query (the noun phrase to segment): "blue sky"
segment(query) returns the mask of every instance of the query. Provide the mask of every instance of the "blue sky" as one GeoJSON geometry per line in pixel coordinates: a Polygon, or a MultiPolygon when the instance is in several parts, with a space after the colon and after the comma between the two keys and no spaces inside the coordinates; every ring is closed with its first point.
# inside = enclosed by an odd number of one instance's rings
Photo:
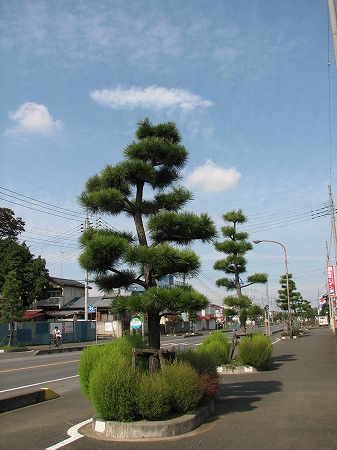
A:
{"type": "MultiPolygon", "coordinates": [[[[138,120],[148,117],[152,123],[175,121],[190,154],[182,182],[194,192],[195,198],[187,209],[198,213],[207,211],[219,229],[223,225],[222,214],[241,208],[248,220],[242,230],[249,233],[249,240],[259,239],[279,241],[286,247],[290,272],[302,296],[316,306],[318,297],[326,291],[325,267],[328,247],[331,261],[335,263],[328,209],[328,184],[336,195],[337,81],[326,4],[312,0],[272,2],[257,0],[246,2],[192,0],[68,1],[2,0],[0,6],[1,46],[0,164],[1,206],[12,208],[26,223],[24,238],[34,254],[45,258],[51,275],[83,280],[84,275],[78,264],[80,227],[86,217],[76,200],[89,176],[101,171],[106,164],[115,164],[123,159],[123,150],[133,139],[138,120]]],[[[262,242],[247,254],[248,264],[245,276],[264,271],[269,275],[268,292],[272,306],[279,287],[279,278],[285,271],[283,248],[278,245],[262,242]]],[[[215,287],[215,280],[224,275],[211,267],[221,256],[210,243],[193,247],[201,256],[202,268],[199,277],[189,281],[212,301],[220,305],[227,291],[215,287]]],[[[266,287],[252,286],[245,291],[256,303],[266,304],[266,287]]],[[[104,216],[101,221],[117,228],[133,229],[128,219],[104,216]]]]}

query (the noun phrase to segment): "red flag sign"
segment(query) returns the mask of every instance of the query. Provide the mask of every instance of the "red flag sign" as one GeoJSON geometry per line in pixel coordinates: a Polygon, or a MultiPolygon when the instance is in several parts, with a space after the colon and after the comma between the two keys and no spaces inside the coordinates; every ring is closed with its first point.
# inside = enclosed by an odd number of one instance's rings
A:
{"type": "Polygon", "coordinates": [[[335,269],[333,265],[327,265],[327,272],[328,290],[328,295],[332,296],[336,296],[336,288],[335,273],[335,269]]]}

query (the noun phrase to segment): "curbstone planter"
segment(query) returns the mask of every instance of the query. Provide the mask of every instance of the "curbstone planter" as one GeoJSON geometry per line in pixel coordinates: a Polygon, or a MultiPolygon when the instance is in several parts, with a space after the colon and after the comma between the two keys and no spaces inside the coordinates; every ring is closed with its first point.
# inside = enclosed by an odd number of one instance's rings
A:
{"type": "Polygon", "coordinates": [[[298,339],[302,337],[301,335],[295,335],[291,337],[289,336],[281,336],[281,339],[285,340],[286,339],[298,339]]]}
{"type": "Polygon", "coordinates": [[[254,367],[252,366],[225,366],[225,365],[217,368],[217,372],[223,374],[236,374],[251,373],[255,373],[259,371],[254,367]]]}
{"type": "Polygon", "coordinates": [[[92,427],[94,434],[104,439],[105,437],[109,440],[142,440],[160,438],[173,437],[187,433],[197,428],[213,413],[215,408],[213,400],[209,404],[204,407],[197,408],[196,412],[192,414],[187,414],[176,418],[163,421],[148,421],[144,420],[140,421],[127,423],[123,422],[109,421],[94,417],[92,421],[92,427]]]}

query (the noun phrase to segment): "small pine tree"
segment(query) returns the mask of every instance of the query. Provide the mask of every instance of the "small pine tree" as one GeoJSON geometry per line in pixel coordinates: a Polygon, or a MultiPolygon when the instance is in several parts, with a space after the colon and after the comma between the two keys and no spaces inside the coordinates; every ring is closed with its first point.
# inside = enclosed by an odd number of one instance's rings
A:
{"type": "Polygon", "coordinates": [[[245,328],[245,324],[248,317],[248,309],[252,306],[252,301],[246,296],[242,295],[242,289],[250,285],[257,283],[265,284],[268,279],[267,274],[263,273],[257,273],[247,277],[247,283],[242,282],[240,275],[246,272],[246,267],[247,261],[244,255],[253,248],[251,243],[247,241],[248,237],[247,233],[238,231],[237,226],[246,222],[246,218],[241,210],[236,211],[231,211],[223,215],[223,220],[229,224],[222,227],[221,231],[226,240],[222,242],[215,242],[215,249],[227,255],[224,259],[216,261],[213,267],[216,270],[223,271],[232,277],[226,277],[216,280],[217,287],[224,287],[229,291],[236,290],[236,296],[229,296],[224,299],[224,304],[231,308],[223,312],[229,317],[239,315],[241,328],[245,328]]]}

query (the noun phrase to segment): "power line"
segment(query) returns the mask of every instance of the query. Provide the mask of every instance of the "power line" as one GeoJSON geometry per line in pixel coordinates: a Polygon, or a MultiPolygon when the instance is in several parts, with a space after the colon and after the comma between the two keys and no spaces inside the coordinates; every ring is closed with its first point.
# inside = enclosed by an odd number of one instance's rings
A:
{"type": "Polygon", "coordinates": [[[71,210],[44,202],[10,190],[2,187],[0,187],[2,196],[6,196],[1,198],[3,200],[17,205],[22,207],[40,212],[58,217],[64,218],[70,220],[75,220],[77,221],[83,218],[83,213],[71,210]]]}

